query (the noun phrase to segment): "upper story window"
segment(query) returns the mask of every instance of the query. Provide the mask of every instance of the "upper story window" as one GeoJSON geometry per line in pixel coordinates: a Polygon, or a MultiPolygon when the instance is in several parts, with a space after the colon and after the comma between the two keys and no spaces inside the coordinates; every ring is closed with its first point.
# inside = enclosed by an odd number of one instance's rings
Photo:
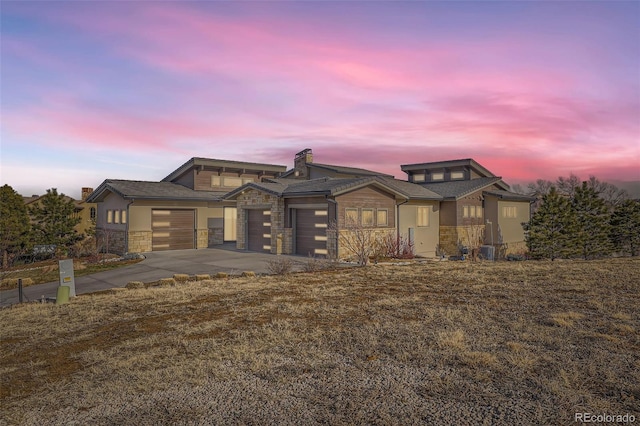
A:
{"type": "Polygon", "coordinates": [[[439,181],[444,180],[444,173],[440,172],[442,173],[432,173],[431,176],[431,180],[434,181],[439,181]]]}
{"type": "Polygon", "coordinates": [[[93,221],[97,220],[96,219],[96,209],[95,207],[91,207],[90,210],[90,219],[93,221]]]}
{"type": "Polygon", "coordinates": [[[460,171],[455,171],[457,172],[451,172],[451,179],[463,179],[464,177],[464,172],[460,171]]]}
{"type": "Polygon", "coordinates": [[[413,174],[413,182],[424,182],[425,180],[425,174],[423,173],[421,174],[413,174]]]}
{"type": "Polygon", "coordinates": [[[214,187],[236,188],[247,183],[254,182],[254,178],[244,178],[229,176],[211,176],[211,186],[214,187]]]}

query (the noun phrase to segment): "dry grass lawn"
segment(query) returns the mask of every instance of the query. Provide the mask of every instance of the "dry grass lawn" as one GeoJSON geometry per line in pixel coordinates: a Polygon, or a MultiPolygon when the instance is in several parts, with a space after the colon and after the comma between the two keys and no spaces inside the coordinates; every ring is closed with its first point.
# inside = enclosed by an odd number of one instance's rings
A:
{"type": "Polygon", "coordinates": [[[43,425],[275,424],[574,424],[574,413],[633,414],[640,420],[640,259],[615,259],[601,261],[481,263],[437,262],[406,266],[375,266],[311,274],[221,279],[179,284],[175,287],[123,290],[116,293],[80,296],[65,306],[30,304],[0,310],[1,424],[43,425]]]}

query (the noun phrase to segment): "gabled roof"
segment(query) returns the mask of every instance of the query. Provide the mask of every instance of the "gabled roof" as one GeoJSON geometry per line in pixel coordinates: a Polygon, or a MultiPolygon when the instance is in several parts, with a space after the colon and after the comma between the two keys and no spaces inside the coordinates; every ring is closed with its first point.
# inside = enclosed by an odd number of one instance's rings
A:
{"type": "Polygon", "coordinates": [[[258,163],[233,161],[195,157],[186,162],[162,180],[163,181],[173,181],[185,173],[190,169],[194,167],[210,167],[231,170],[244,170],[268,172],[278,175],[286,171],[286,166],[258,163]]]}
{"type": "Polygon", "coordinates": [[[381,180],[391,187],[406,195],[409,199],[432,200],[442,200],[443,197],[437,193],[420,185],[392,178],[380,177],[381,180]]]}
{"type": "Polygon", "coordinates": [[[173,200],[190,201],[220,201],[225,192],[203,191],[195,191],[178,184],[167,182],[158,182],[106,179],[87,199],[88,202],[97,202],[102,201],[109,192],[115,193],[125,199],[173,200]]]}
{"type": "Polygon", "coordinates": [[[437,170],[445,168],[451,168],[468,166],[480,175],[484,177],[495,177],[495,175],[477,162],[474,160],[469,158],[467,159],[463,159],[442,161],[401,165],[401,170],[408,174],[409,171],[432,170],[437,170]]]}
{"type": "MultiPolygon", "coordinates": [[[[336,165],[332,165],[317,163],[307,163],[306,166],[319,169],[331,171],[335,173],[342,174],[353,175],[353,177],[378,176],[384,176],[393,178],[393,176],[385,174],[380,172],[359,168],[349,167],[336,165]]],[[[283,179],[290,176],[294,173],[294,169],[291,169],[282,175],[283,179]]]]}
{"type": "Polygon", "coordinates": [[[516,193],[510,191],[495,189],[490,189],[482,192],[485,194],[495,196],[501,199],[513,201],[524,201],[531,202],[536,200],[536,198],[528,195],[516,193]]]}
{"type": "Polygon", "coordinates": [[[226,194],[223,199],[233,199],[247,189],[253,188],[279,196],[285,197],[328,195],[335,196],[364,187],[372,185],[401,198],[408,199],[418,199],[439,200],[443,198],[431,191],[418,185],[390,178],[377,176],[358,178],[323,178],[308,180],[286,179],[270,179],[266,182],[249,183],[226,194]]]}
{"type": "Polygon", "coordinates": [[[494,176],[496,177],[486,177],[469,180],[461,180],[433,183],[425,183],[420,185],[440,195],[445,199],[458,199],[469,194],[483,189],[496,184],[500,189],[507,190],[509,187],[502,181],[500,177],[494,176]]]}

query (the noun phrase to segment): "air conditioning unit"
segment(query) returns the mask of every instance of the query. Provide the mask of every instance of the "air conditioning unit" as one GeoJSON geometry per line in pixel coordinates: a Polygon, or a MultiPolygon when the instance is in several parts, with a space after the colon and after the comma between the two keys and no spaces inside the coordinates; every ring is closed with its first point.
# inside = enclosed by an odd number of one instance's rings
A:
{"type": "Polygon", "coordinates": [[[490,245],[484,245],[480,247],[480,255],[481,253],[483,259],[492,261],[495,260],[495,247],[490,245]]]}

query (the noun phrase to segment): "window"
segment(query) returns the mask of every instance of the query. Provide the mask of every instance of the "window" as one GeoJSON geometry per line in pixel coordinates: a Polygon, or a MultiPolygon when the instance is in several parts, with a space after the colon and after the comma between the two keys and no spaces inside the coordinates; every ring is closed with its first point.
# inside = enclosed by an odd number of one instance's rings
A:
{"type": "Polygon", "coordinates": [[[444,173],[432,173],[431,176],[431,180],[433,181],[437,181],[444,180],[444,173]]]}
{"type": "Polygon", "coordinates": [[[377,226],[379,227],[384,226],[388,226],[388,210],[386,209],[378,209],[377,212],[377,226]]]}
{"type": "Polygon", "coordinates": [[[219,176],[211,176],[211,186],[214,187],[220,187],[221,185],[221,177],[219,176]]]}
{"type": "Polygon", "coordinates": [[[516,218],[517,216],[517,208],[514,206],[506,206],[502,207],[502,217],[505,218],[516,218]]]}
{"type": "Polygon", "coordinates": [[[424,182],[425,180],[425,174],[414,174],[413,177],[413,182],[424,182]]]}
{"type": "Polygon", "coordinates": [[[463,179],[464,177],[464,172],[460,171],[456,171],[458,172],[452,172],[451,175],[451,179],[463,179]]]}
{"type": "Polygon", "coordinates": [[[363,208],[362,211],[362,226],[367,227],[373,227],[374,225],[374,210],[369,208],[363,208]]]}
{"type": "Polygon", "coordinates": [[[90,219],[95,222],[96,218],[96,209],[95,207],[91,207],[90,210],[90,219]]]}
{"type": "Polygon", "coordinates": [[[358,210],[354,208],[346,208],[345,211],[345,225],[349,226],[350,225],[357,225],[358,223],[358,210]]]}
{"type": "Polygon", "coordinates": [[[115,210],[114,213],[114,222],[112,223],[117,223],[115,224],[121,223],[120,220],[120,210],[115,210]]]}
{"type": "Polygon", "coordinates": [[[429,226],[429,207],[418,207],[417,210],[417,226],[420,227],[424,227],[429,226]]]}
{"type": "Polygon", "coordinates": [[[127,212],[126,210],[122,210],[121,213],[121,222],[119,223],[126,224],[127,222],[127,212]]]}
{"type": "Polygon", "coordinates": [[[481,206],[463,206],[463,218],[482,218],[483,215],[481,206]]]}
{"type": "Polygon", "coordinates": [[[224,177],[223,182],[223,186],[228,187],[238,187],[242,185],[242,179],[237,177],[224,177]]]}
{"type": "Polygon", "coordinates": [[[107,223],[113,223],[113,210],[107,210],[107,223]]]}

